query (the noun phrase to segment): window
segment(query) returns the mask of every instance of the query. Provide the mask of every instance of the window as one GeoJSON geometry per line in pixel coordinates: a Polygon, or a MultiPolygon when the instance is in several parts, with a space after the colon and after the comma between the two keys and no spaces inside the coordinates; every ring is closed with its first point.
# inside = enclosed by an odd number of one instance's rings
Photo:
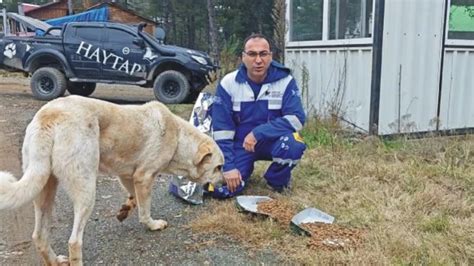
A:
{"type": "Polygon", "coordinates": [[[128,45],[132,44],[136,36],[135,36],[128,32],[120,29],[110,28],[108,30],[108,41],[112,43],[118,43],[126,45],[128,45]]]}
{"type": "Polygon", "coordinates": [[[449,22],[448,39],[474,40],[474,0],[452,0],[450,5],[449,16],[449,22]]]}
{"type": "Polygon", "coordinates": [[[292,41],[322,40],[323,12],[323,0],[293,0],[291,6],[291,37],[290,37],[292,41]]]}
{"type": "Polygon", "coordinates": [[[88,27],[76,27],[76,35],[79,39],[89,41],[93,41],[95,42],[100,41],[102,33],[102,28],[88,27]]]}
{"type": "MultiPolygon", "coordinates": [[[[290,24],[289,41],[309,41],[332,40],[357,39],[370,38],[372,35],[372,13],[374,0],[290,0],[290,24]]],[[[360,40],[359,42],[368,41],[366,40],[360,40]]]]}
{"type": "Polygon", "coordinates": [[[372,0],[330,0],[329,7],[330,11],[329,20],[329,39],[348,39],[370,37],[372,24],[371,18],[372,4],[372,0]]]}

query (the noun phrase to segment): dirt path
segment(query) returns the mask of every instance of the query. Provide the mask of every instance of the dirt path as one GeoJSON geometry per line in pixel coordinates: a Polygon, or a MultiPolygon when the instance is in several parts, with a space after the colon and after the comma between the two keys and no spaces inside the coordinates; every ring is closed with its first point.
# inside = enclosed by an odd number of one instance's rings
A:
{"type": "MultiPolygon", "coordinates": [[[[136,212],[121,224],[116,220],[115,215],[126,197],[115,177],[99,177],[95,209],[85,231],[84,242],[84,254],[85,264],[132,264],[136,265],[147,264],[180,265],[235,265],[278,264],[281,260],[271,252],[255,252],[246,250],[234,241],[218,235],[212,239],[195,236],[186,226],[199,213],[205,211],[207,204],[200,206],[192,206],[177,200],[167,192],[168,180],[157,180],[154,189],[152,212],[153,217],[167,220],[170,226],[162,232],[151,232],[139,223],[136,212]]],[[[29,89],[29,81],[25,78],[0,77],[0,170],[7,170],[19,177],[21,173],[21,146],[24,135],[24,130],[36,111],[45,103],[33,99],[29,89]]],[[[0,211],[0,265],[41,265],[40,260],[31,241],[34,219],[32,203],[15,211],[0,211]]],[[[57,196],[52,227],[52,244],[57,254],[67,255],[67,243],[73,220],[72,205],[61,188],[57,196]]],[[[120,103],[142,103],[154,99],[152,90],[129,86],[104,86],[100,85],[92,97],[120,103]]]]}

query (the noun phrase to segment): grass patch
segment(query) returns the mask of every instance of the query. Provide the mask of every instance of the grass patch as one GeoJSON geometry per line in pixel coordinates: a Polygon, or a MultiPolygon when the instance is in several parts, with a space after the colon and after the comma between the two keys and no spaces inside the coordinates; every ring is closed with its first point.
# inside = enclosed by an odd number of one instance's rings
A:
{"type": "Polygon", "coordinates": [[[253,195],[267,195],[292,204],[299,210],[308,207],[316,207],[336,217],[336,223],[343,226],[354,227],[364,230],[364,244],[357,249],[341,251],[323,251],[308,248],[308,237],[294,235],[289,228],[282,227],[271,220],[237,212],[234,200],[211,200],[207,211],[190,225],[195,233],[231,236],[249,248],[270,249],[279,254],[290,264],[416,264],[469,265],[474,264],[474,142],[474,136],[440,137],[412,140],[402,138],[391,140],[375,138],[354,139],[339,129],[320,122],[313,124],[309,122],[302,134],[308,144],[308,148],[298,167],[293,171],[292,190],[287,194],[275,194],[266,189],[263,175],[269,163],[257,163],[255,171],[244,194],[253,195]]]}
{"type": "Polygon", "coordinates": [[[308,120],[305,126],[301,132],[306,144],[309,149],[315,148],[319,146],[330,147],[334,148],[341,147],[348,147],[352,144],[349,139],[344,137],[349,133],[346,131],[344,131],[331,120],[322,120],[313,118],[308,120]]]}
{"type": "Polygon", "coordinates": [[[424,232],[429,233],[437,233],[444,232],[448,231],[449,227],[449,221],[448,216],[444,215],[436,215],[438,216],[430,217],[426,218],[420,225],[420,229],[424,232]]]}
{"type": "Polygon", "coordinates": [[[170,111],[186,120],[189,120],[190,117],[192,112],[193,104],[168,104],[167,106],[170,110],[170,111]]]}

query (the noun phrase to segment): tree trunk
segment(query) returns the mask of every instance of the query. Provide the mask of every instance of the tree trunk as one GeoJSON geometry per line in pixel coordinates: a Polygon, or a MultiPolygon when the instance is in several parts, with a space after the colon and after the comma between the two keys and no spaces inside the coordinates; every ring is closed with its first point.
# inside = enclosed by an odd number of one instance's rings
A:
{"type": "Polygon", "coordinates": [[[72,0],[68,0],[67,4],[68,8],[68,15],[70,15],[74,14],[73,5],[72,0]]]}
{"type": "Polygon", "coordinates": [[[195,18],[194,16],[190,16],[185,19],[186,21],[186,27],[187,33],[186,31],[187,37],[187,47],[189,48],[196,49],[195,44],[195,36],[196,32],[195,27],[195,18]]]}
{"type": "Polygon", "coordinates": [[[272,16],[274,27],[274,39],[275,49],[274,54],[275,52],[274,58],[282,63],[284,63],[285,42],[286,26],[285,20],[286,6],[285,0],[275,0],[272,12],[272,16]]]}
{"type": "Polygon", "coordinates": [[[207,0],[207,4],[209,23],[209,33],[211,41],[211,51],[210,55],[214,60],[214,64],[219,64],[220,55],[219,51],[218,42],[218,34],[216,24],[216,17],[214,7],[214,1],[212,0],[207,0]]]}

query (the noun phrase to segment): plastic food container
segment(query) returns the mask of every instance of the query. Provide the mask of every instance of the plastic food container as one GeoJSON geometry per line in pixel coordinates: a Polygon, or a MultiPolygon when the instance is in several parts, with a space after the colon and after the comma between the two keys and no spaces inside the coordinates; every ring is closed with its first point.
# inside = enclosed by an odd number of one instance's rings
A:
{"type": "Polygon", "coordinates": [[[291,221],[291,228],[296,232],[300,234],[304,234],[309,236],[310,234],[307,230],[302,227],[301,228],[301,224],[308,223],[326,223],[331,224],[333,223],[335,218],[332,216],[318,209],[314,208],[308,208],[303,210],[294,216],[291,221]]]}
{"type": "Polygon", "coordinates": [[[267,196],[255,196],[243,195],[241,196],[237,196],[236,199],[236,204],[239,209],[243,211],[260,214],[264,214],[265,213],[258,212],[257,207],[258,203],[265,201],[268,201],[273,199],[267,196]]]}

